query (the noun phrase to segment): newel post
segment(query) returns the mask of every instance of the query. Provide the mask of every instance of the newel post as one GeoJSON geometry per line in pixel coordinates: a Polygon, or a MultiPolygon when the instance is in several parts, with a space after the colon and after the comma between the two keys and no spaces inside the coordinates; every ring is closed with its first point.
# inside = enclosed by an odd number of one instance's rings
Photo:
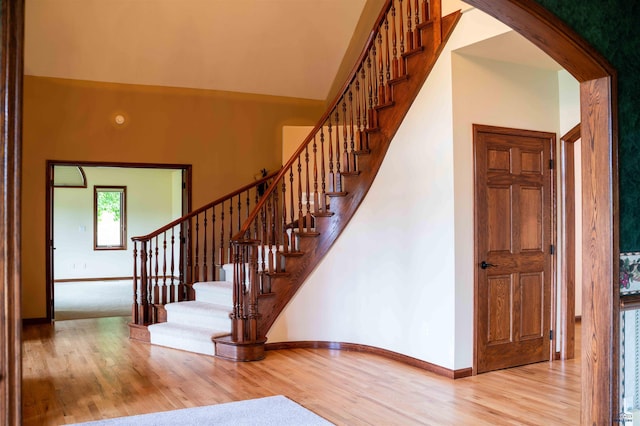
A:
{"type": "Polygon", "coordinates": [[[232,322],[232,341],[239,343],[247,343],[259,341],[258,330],[258,320],[260,316],[258,309],[258,287],[257,264],[257,247],[259,242],[256,240],[233,241],[233,259],[234,263],[233,292],[233,310],[230,315],[232,322]]]}
{"type": "Polygon", "coordinates": [[[263,359],[265,355],[264,351],[266,339],[258,334],[258,321],[260,317],[258,306],[259,284],[257,257],[258,246],[260,242],[256,240],[240,239],[232,242],[234,270],[233,283],[233,309],[230,315],[231,323],[231,336],[214,339],[216,357],[237,361],[255,361],[263,359]]]}

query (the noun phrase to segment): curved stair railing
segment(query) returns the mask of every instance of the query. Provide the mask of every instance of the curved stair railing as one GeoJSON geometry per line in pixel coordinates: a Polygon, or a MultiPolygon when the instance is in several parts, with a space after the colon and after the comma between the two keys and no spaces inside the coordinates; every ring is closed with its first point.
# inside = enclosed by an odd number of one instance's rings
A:
{"type": "Polygon", "coordinates": [[[164,305],[168,303],[194,299],[192,285],[197,282],[221,280],[221,266],[232,262],[231,256],[232,250],[231,237],[236,234],[277,174],[273,172],[259,180],[244,186],[176,220],[147,235],[133,237],[133,294],[132,325],[144,326],[164,321],[164,305]]]}
{"type": "Polygon", "coordinates": [[[386,152],[387,147],[441,51],[443,44],[460,17],[460,12],[441,18],[441,0],[388,0],[382,10],[358,60],[342,90],[308,136],[275,177],[266,191],[232,239],[233,251],[233,294],[232,331],[230,336],[214,339],[216,355],[235,360],[262,359],[266,333],[291,297],[341,233],[366,194],[386,152]]]}

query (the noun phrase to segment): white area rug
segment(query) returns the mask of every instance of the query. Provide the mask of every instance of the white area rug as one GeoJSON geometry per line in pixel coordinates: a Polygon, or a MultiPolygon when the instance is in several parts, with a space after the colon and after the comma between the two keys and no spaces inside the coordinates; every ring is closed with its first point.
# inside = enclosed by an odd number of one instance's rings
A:
{"type": "Polygon", "coordinates": [[[133,296],[132,280],[113,281],[96,281],[62,282],[54,284],[54,317],[57,321],[62,320],[92,318],[120,316],[131,316],[133,296]]]}
{"type": "Polygon", "coordinates": [[[77,425],[132,426],[172,426],[176,425],[185,426],[218,425],[249,426],[298,426],[329,425],[333,424],[282,395],[221,404],[127,417],[83,423],[77,425]]]}

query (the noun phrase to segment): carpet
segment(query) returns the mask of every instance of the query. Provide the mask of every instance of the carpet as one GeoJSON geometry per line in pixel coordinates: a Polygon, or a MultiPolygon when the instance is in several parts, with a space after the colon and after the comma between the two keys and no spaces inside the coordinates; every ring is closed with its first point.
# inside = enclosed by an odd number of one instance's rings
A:
{"type": "Polygon", "coordinates": [[[112,281],[92,281],[70,282],[60,282],[54,284],[54,317],[56,321],[74,319],[94,318],[120,316],[127,316],[131,315],[133,297],[132,280],[127,280],[112,281]]]}
{"type": "Polygon", "coordinates": [[[279,395],[270,397],[192,408],[156,413],[81,423],[76,425],[91,426],[171,426],[177,425],[184,426],[219,425],[250,426],[292,426],[333,425],[321,417],[283,396],[279,395]]]}

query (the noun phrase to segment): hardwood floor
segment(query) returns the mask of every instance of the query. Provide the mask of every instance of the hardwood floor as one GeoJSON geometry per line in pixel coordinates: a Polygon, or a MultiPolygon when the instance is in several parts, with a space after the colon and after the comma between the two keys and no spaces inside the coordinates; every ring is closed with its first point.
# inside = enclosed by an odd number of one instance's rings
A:
{"type": "Polygon", "coordinates": [[[128,340],[127,317],[63,321],[56,324],[27,326],[23,334],[23,425],[56,425],[212,404],[282,394],[338,425],[577,425],[580,417],[580,360],[547,362],[455,380],[439,377],[428,372],[374,355],[340,351],[305,349],[269,351],[264,362],[236,363],[128,340]]]}

